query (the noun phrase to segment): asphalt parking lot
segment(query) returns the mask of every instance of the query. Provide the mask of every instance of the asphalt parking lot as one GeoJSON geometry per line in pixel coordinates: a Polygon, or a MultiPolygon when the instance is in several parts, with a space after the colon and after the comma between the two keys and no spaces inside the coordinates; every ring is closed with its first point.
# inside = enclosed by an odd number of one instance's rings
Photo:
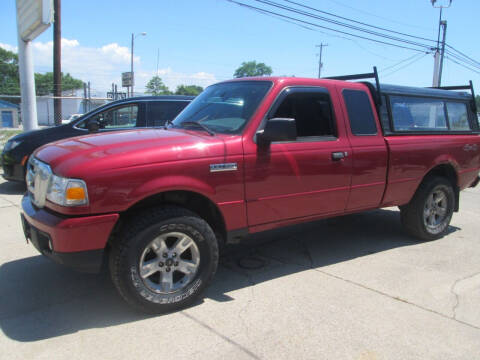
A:
{"type": "Polygon", "coordinates": [[[454,215],[449,235],[437,242],[419,243],[405,235],[401,228],[397,209],[379,210],[327,220],[252,237],[246,245],[229,249],[229,254],[222,258],[218,272],[203,301],[186,310],[162,316],[146,316],[132,311],[116,293],[107,274],[89,275],[76,273],[44,259],[24,240],[19,215],[23,186],[1,180],[0,185],[0,359],[10,359],[215,359],[480,359],[480,187],[462,192],[459,214],[454,215]]]}

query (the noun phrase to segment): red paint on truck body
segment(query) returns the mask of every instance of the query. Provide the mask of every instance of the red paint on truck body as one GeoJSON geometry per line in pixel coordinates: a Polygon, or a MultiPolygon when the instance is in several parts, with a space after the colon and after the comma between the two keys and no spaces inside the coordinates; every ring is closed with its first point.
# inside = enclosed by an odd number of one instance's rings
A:
{"type": "Polygon", "coordinates": [[[366,85],[339,81],[295,78],[252,78],[248,81],[271,81],[273,85],[241,134],[209,136],[206,132],[181,129],[150,129],[125,131],[74,138],[46,145],[35,153],[36,157],[50,165],[54,173],[65,177],[83,179],[88,187],[89,205],[81,207],[63,207],[47,202],[49,216],[45,218],[33,211],[23,209],[30,221],[43,231],[54,234],[55,244],[65,252],[87,250],[104,246],[119,215],[144,199],[160,193],[177,190],[193,192],[206,197],[218,207],[228,231],[243,229],[254,232],[315,219],[368,209],[408,203],[427,171],[440,164],[452,164],[458,175],[458,186],[462,189],[470,185],[477,177],[480,166],[480,153],[465,152],[462,147],[467,143],[480,145],[479,135],[441,135],[383,136],[376,110],[374,114],[378,131],[376,135],[358,137],[351,133],[347,111],[340,92],[344,89],[353,89],[366,91],[374,108],[374,103],[366,85]],[[284,89],[293,86],[309,86],[326,88],[330,95],[336,120],[337,138],[329,141],[274,143],[267,149],[260,149],[255,142],[255,134],[274,101],[284,89]],[[237,163],[237,171],[210,172],[210,164],[237,163]],[[347,158],[332,162],[331,152],[348,152],[347,158]],[[90,241],[83,234],[95,232],[100,223],[103,227],[90,241]]]}

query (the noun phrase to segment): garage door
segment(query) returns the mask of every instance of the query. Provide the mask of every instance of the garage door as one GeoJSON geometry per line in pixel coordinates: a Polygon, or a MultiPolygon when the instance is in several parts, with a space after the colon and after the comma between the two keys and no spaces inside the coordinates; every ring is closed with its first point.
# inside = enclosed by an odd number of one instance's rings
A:
{"type": "Polygon", "coordinates": [[[13,116],[12,111],[2,111],[1,116],[2,123],[2,127],[13,127],[13,116]]]}

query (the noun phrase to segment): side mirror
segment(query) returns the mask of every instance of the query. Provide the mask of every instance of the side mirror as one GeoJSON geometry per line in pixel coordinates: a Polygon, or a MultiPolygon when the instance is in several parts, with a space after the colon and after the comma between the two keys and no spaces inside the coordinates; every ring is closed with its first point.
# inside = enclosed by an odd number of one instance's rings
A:
{"type": "Polygon", "coordinates": [[[89,132],[90,133],[94,133],[99,131],[100,127],[100,125],[98,121],[94,119],[90,119],[87,124],[87,128],[89,132]]]}
{"type": "Polygon", "coordinates": [[[295,119],[291,118],[273,118],[268,120],[264,129],[257,132],[257,141],[259,145],[268,146],[271,142],[280,141],[295,141],[297,137],[296,124],[295,119]]]}

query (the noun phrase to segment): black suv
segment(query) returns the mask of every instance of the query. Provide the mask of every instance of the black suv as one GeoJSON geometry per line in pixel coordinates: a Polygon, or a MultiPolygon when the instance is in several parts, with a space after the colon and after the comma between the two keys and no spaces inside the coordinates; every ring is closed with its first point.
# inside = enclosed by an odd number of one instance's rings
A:
{"type": "Polygon", "coordinates": [[[147,96],[143,97],[137,97],[111,102],[92,111],[67,124],[56,127],[22,133],[13,137],[6,143],[1,156],[3,171],[3,176],[6,180],[25,181],[25,166],[30,155],[39,147],[50,142],[66,138],[85,135],[91,132],[99,132],[130,129],[140,127],[156,127],[163,126],[166,121],[173,120],[192,100],[194,96],[147,96]]]}

